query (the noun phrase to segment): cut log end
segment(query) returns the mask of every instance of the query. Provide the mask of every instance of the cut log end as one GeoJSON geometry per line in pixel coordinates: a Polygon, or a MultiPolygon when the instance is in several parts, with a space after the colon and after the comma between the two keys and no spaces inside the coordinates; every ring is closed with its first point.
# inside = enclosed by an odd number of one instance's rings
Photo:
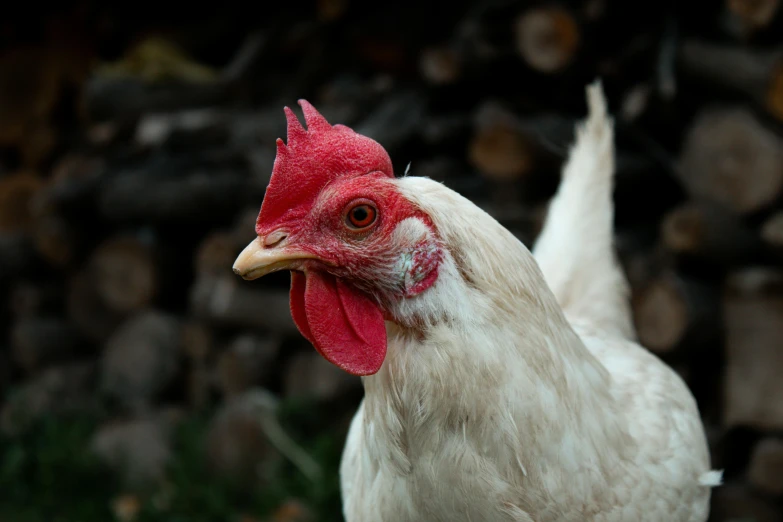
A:
{"type": "Polygon", "coordinates": [[[687,306],[673,279],[666,278],[653,281],[634,299],[634,317],[639,338],[642,345],[656,352],[662,353],[672,351],[684,336],[688,325],[689,313],[687,306]]]}
{"type": "Polygon", "coordinates": [[[716,519],[724,522],[733,521],[780,522],[780,510],[773,500],[757,495],[748,485],[735,483],[716,488],[712,502],[712,511],[719,515],[716,519]]]}
{"type": "Polygon", "coordinates": [[[752,258],[760,249],[761,244],[756,231],[745,226],[738,217],[721,206],[704,202],[687,202],[671,210],[663,219],[660,229],[661,241],[666,250],[680,257],[698,260],[706,264],[724,267],[734,266],[752,258]]]}
{"type": "Polygon", "coordinates": [[[535,148],[522,131],[520,122],[514,113],[499,104],[493,103],[485,103],[480,106],[474,115],[474,134],[470,143],[468,152],[469,160],[485,177],[497,181],[512,181],[521,178],[532,170],[535,159],[535,148]]]}
{"type": "Polygon", "coordinates": [[[317,4],[319,17],[323,20],[330,21],[336,20],[342,17],[348,6],[348,0],[318,0],[317,4]]]}
{"type": "Polygon", "coordinates": [[[725,402],[725,423],[729,426],[746,426],[761,430],[783,430],[783,402],[770,398],[783,396],[783,381],[779,378],[783,371],[783,353],[780,349],[783,338],[783,273],[770,268],[758,267],[745,269],[733,274],[727,279],[723,302],[726,333],[725,342],[726,351],[725,402]]]}
{"type": "Polygon", "coordinates": [[[719,312],[715,293],[707,286],[695,280],[670,272],[664,272],[641,288],[632,299],[632,306],[636,328],[641,344],[656,353],[666,353],[685,348],[691,349],[708,344],[714,340],[712,325],[718,320],[719,312]]]}
{"type": "Polygon", "coordinates": [[[11,332],[11,352],[14,360],[19,367],[30,373],[50,363],[64,360],[71,355],[80,341],[74,328],[63,319],[51,317],[33,317],[19,319],[14,325],[11,332]]]}
{"type": "Polygon", "coordinates": [[[98,342],[104,341],[119,323],[121,318],[117,313],[107,307],[96,290],[93,279],[86,270],[74,275],[69,282],[67,297],[67,309],[70,320],[74,323],[81,333],[91,340],[98,342]]]}
{"type": "Polygon", "coordinates": [[[72,278],[68,292],[68,307],[69,315],[83,333],[93,340],[102,341],[114,329],[123,317],[130,313],[141,310],[150,305],[157,291],[157,272],[152,253],[148,247],[139,240],[131,237],[115,237],[104,242],[93,253],[85,269],[72,278]]]}
{"type": "Polygon", "coordinates": [[[236,240],[235,235],[228,233],[213,233],[203,240],[196,255],[196,272],[201,275],[208,276],[214,276],[230,274],[232,269],[233,264],[242,247],[236,240]]]}
{"type": "Polygon", "coordinates": [[[783,121],[783,59],[776,64],[776,66],[772,74],[766,96],[766,101],[767,109],[778,121],[783,121]]]}
{"type": "Polygon", "coordinates": [[[125,406],[131,409],[148,408],[154,399],[170,385],[179,373],[178,356],[180,354],[181,326],[179,319],[169,314],[150,309],[138,313],[130,317],[115,330],[107,341],[101,357],[100,389],[109,396],[116,398],[125,406]]]}
{"type": "Polygon", "coordinates": [[[190,306],[194,315],[210,324],[222,326],[239,326],[247,328],[256,328],[283,335],[298,332],[289,311],[289,291],[273,291],[248,285],[240,285],[233,274],[213,277],[205,276],[197,278],[190,295],[190,306]]]}
{"type": "Polygon", "coordinates": [[[771,495],[779,496],[783,495],[783,440],[769,437],[759,442],[754,449],[748,471],[748,478],[750,483],[757,489],[771,495]]]}
{"type": "Polygon", "coordinates": [[[762,209],[777,199],[783,188],[783,145],[779,137],[766,128],[747,110],[736,108],[732,109],[708,111],[699,116],[687,135],[680,163],[680,179],[695,199],[706,199],[722,204],[740,214],[746,214],[762,209]]]}
{"type": "Polygon", "coordinates": [[[699,40],[686,40],[682,44],[679,54],[682,67],[685,72],[705,82],[743,94],[762,106],[776,118],[783,119],[783,78],[781,78],[782,56],[780,49],[762,51],[744,46],[707,43],[699,40]]]}
{"type": "Polygon", "coordinates": [[[280,350],[281,342],[280,337],[266,336],[244,335],[237,338],[218,355],[216,371],[218,384],[225,397],[237,396],[254,387],[269,384],[265,381],[273,372],[273,361],[280,350]]]}
{"type": "Polygon", "coordinates": [[[34,246],[41,256],[54,266],[66,266],[76,255],[76,245],[75,232],[66,220],[54,214],[49,214],[38,217],[35,221],[33,232],[34,246]]]}
{"type": "Polygon", "coordinates": [[[150,304],[156,293],[157,277],[153,256],[149,248],[136,238],[120,237],[105,241],[93,254],[90,265],[91,273],[94,278],[97,291],[107,305],[118,312],[125,313],[141,309],[150,304]]]}
{"type": "Polygon", "coordinates": [[[499,125],[491,128],[482,130],[475,136],[470,145],[469,153],[471,162],[488,178],[500,181],[519,179],[531,170],[533,162],[533,152],[521,135],[512,128],[499,125]]]}
{"type": "Polygon", "coordinates": [[[764,223],[761,229],[761,235],[763,240],[768,244],[774,248],[783,250],[783,211],[782,211],[775,214],[764,223]]]}
{"type": "Polygon", "coordinates": [[[447,47],[435,47],[424,50],[421,56],[419,63],[420,70],[424,78],[430,83],[436,85],[446,85],[454,82],[459,78],[461,65],[459,56],[454,50],[447,47]]]}
{"type": "Polygon", "coordinates": [[[26,231],[31,227],[34,217],[32,206],[33,199],[44,184],[35,174],[24,172],[0,178],[0,232],[7,232],[26,231]]]}
{"type": "Polygon", "coordinates": [[[783,297],[783,273],[777,271],[771,268],[763,267],[750,267],[734,273],[727,278],[726,285],[727,298],[759,298],[779,295],[783,297]]]}
{"type": "Polygon", "coordinates": [[[697,252],[703,243],[705,234],[705,227],[704,216],[698,207],[692,206],[684,206],[676,209],[664,217],[661,228],[661,233],[663,242],[671,251],[679,253],[690,253],[697,252]]]}
{"type": "Polygon", "coordinates": [[[780,4],[780,0],[726,0],[726,9],[740,22],[744,31],[751,32],[767,27],[773,20],[780,4]]]}
{"type": "Polygon", "coordinates": [[[578,49],[580,41],[579,27],[571,13],[564,9],[556,7],[530,9],[518,18],[516,25],[516,41],[517,51],[532,68],[545,73],[555,73],[561,71],[571,64],[578,49]]]}

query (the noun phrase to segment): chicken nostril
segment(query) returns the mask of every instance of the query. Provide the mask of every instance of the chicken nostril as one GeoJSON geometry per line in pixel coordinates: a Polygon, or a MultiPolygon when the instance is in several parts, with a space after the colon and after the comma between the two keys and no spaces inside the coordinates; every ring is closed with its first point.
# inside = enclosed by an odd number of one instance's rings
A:
{"type": "Polygon", "coordinates": [[[263,243],[265,247],[272,247],[277,246],[285,240],[287,236],[287,232],[282,230],[278,230],[270,234],[265,237],[263,243]]]}

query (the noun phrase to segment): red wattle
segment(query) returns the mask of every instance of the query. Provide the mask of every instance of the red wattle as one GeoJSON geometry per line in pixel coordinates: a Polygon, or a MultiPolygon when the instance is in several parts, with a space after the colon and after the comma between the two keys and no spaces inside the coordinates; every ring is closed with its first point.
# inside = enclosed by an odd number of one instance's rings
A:
{"type": "Polygon", "coordinates": [[[322,356],[345,371],[354,375],[371,375],[379,370],[385,358],[387,346],[386,332],[382,310],[367,294],[325,272],[311,271],[305,275],[293,271],[290,301],[292,315],[299,330],[314,346],[322,356]]]}
{"type": "Polygon", "coordinates": [[[309,327],[305,313],[305,301],[306,277],[303,272],[295,271],[291,271],[290,306],[290,310],[294,321],[301,334],[312,344],[314,344],[314,339],[309,327]]]}

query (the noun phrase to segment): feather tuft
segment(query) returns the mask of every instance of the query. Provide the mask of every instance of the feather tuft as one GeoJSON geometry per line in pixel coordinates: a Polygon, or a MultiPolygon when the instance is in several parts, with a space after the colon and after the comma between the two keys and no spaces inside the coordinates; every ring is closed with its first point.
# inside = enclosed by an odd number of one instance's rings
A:
{"type": "Polygon", "coordinates": [[[699,478],[699,483],[701,486],[712,487],[716,487],[722,485],[723,481],[723,470],[712,470],[702,474],[699,478]]]}

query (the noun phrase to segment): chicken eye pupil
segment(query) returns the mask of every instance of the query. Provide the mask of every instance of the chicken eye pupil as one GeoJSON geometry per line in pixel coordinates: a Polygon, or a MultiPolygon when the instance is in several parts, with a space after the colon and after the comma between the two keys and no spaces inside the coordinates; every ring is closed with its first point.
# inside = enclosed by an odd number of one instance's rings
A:
{"type": "Polygon", "coordinates": [[[373,206],[366,204],[362,204],[354,207],[348,212],[348,222],[351,227],[360,229],[365,228],[373,224],[376,218],[376,211],[373,206]]]}
{"type": "Polygon", "coordinates": [[[366,208],[362,207],[357,207],[354,211],[354,219],[359,222],[362,222],[366,220],[369,214],[366,208]]]}

